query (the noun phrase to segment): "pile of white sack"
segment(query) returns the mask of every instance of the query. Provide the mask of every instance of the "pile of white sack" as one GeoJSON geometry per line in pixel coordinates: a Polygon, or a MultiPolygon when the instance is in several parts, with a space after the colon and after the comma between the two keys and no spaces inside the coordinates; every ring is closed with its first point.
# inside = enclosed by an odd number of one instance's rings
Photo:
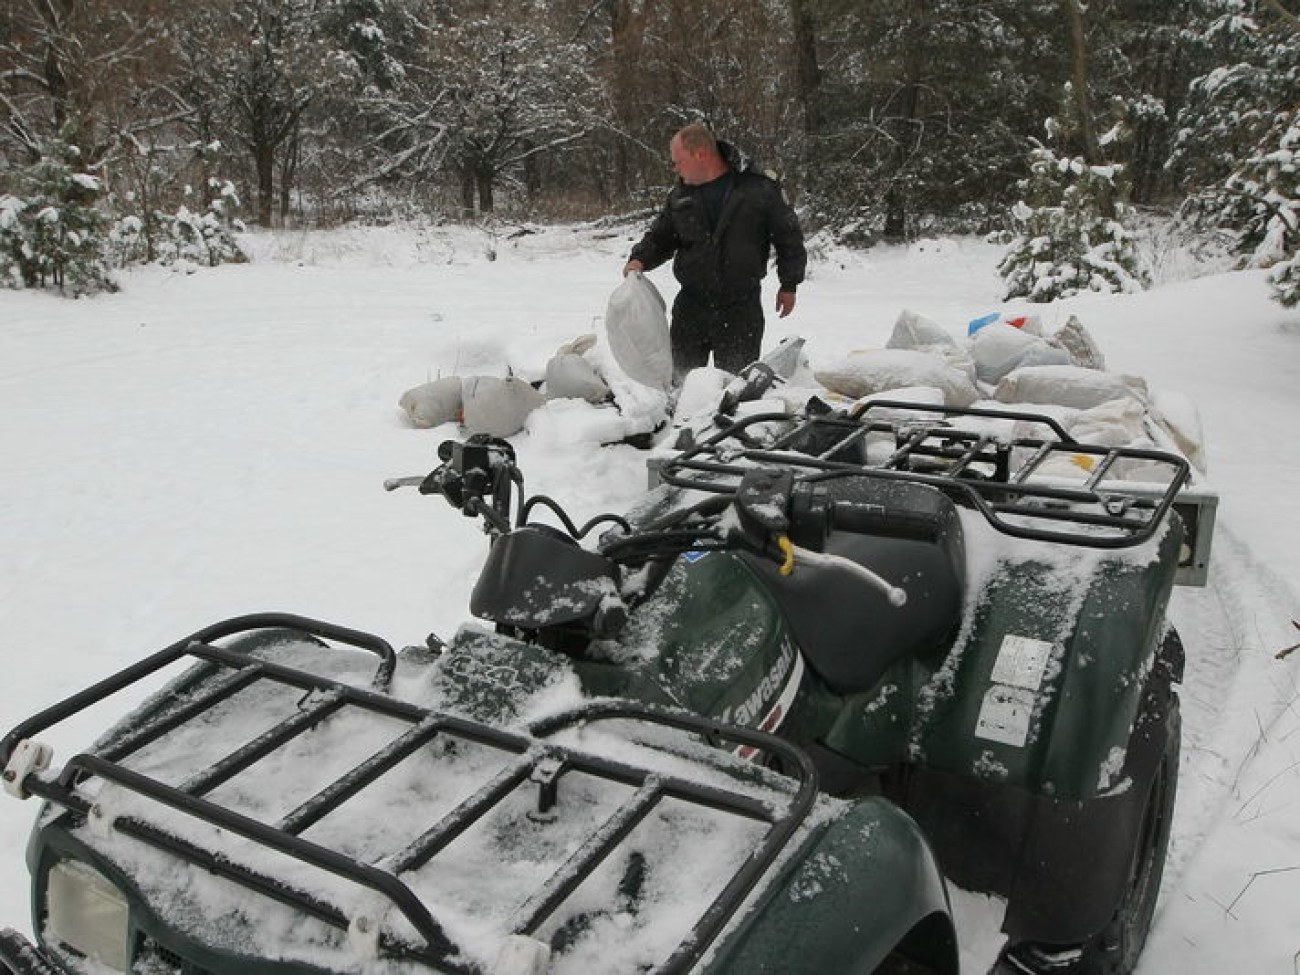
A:
{"type": "Polygon", "coordinates": [[[1036,317],[984,320],[973,333],[957,339],[939,325],[907,310],[900,315],[885,348],[851,352],[841,361],[814,371],[815,382],[833,394],[855,400],[884,396],[923,404],[965,407],[976,405],[1028,407],[1054,418],[1078,441],[1112,447],[1165,447],[1151,436],[1166,437],[1201,471],[1205,470],[1203,439],[1195,407],[1182,394],[1151,391],[1143,378],[1107,372],[1103,354],[1076,316],[1048,335],[1036,317]]]}
{"type": "MultiPolygon", "coordinates": [[[[798,367],[782,370],[781,410],[797,410],[811,393],[833,400],[898,399],[925,405],[1019,407],[1050,416],[1078,441],[1106,446],[1176,448],[1204,474],[1205,458],[1200,423],[1193,403],[1179,393],[1152,391],[1141,378],[1109,372],[1095,339],[1075,316],[1049,335],[1036,317],[985,316],[959,338],[938,324],[905,309],[900,315],[885,347],[852,352],[836,362],[810,370],[797,341],[798,367]]],[[[546,364],[543,379],[534,383],[516,376],[449,376],[412,388],[401,396],[400,405],[412,425],[424,428],[455,421],[469,433],[508,437],[527,429],[534,434],[562,431],[566,439],[606,443],[644,439],[666,426],[675,395],[674,428],[707,427],[732,376],[715,369],[694,370],[679,390],[671,391],[671,364],[665,303],[652,283],[641,274],[629,274],[611,296],[606,314],[603,347],[595,335],[585,335],[562,346],[546,364]]],[[[671,449],[676,438],[670,430],[662,446],[671,449]]]]}
{"type": "MultiPolygon", "coordinates": [[[[398,401],[411,424],[422,429],[450,422],[461,424],[468,433],[507,438],[527,428],[535,411],[553,401],[565,400],[601,409],[600,417],[594,421],[589,410],[580,426],[598,442],[611,442],[650,434],[666,422],[671,374],[671,360],[665,302],[656,288],[643,274],[629,274],[610,297],[604,321],[607,356],[594,334],[583,335],[560,347],[545,365],[544,377],[537,383],[515,376],[448,376],[411,388],[398,401]]],[[[572,420],[572,413],[558,412],[572,420]]]]}
{"type": "Polygon", "coordinates": [[[547,364],[545,378],[539,387],[517,376],[448,376],[411,388],[400,397],[399,404],[414,427],[427,428],[450,422],[462,424],[471,432],[503,437],[514,435],[524,428],[526,418],[536,408],[555,398],[574,398],[597,404],[611,399],[610,387],[583,355],[597,342],[595,335],[585,335],[561,347],[547,364]]]}

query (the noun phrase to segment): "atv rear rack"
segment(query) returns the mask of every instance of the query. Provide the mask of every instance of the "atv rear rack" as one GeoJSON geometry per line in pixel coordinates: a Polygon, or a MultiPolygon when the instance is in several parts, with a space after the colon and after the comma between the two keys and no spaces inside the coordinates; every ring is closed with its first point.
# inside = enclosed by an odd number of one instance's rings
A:
{"type": "Polygon", "coordinates": [[[846,411],[808,412],[795,418],[783,413],[756,414],[734,421],[721,415],[715,418],[722,430],[659,465],[658,478],[671,486],[716,494],[734,494],[745,472],[759,465],[794,469],[797,481],[814,482],[850,477],[892,478],[934,485],[958,502],[978,510],[996,530],[1015,537],[1101,548],[1122,548],[1143,543],[1159,529],[1190,473],[1185,458],[1162,450],[1089,445],[1075,441],[1053,418],[1040,414],[997,409],[942,407],[890,400],[869,400],[846,411]],[[1124,479],[1136,466],[1141,469],[1141,480],[1124,479]],[[1027,426],[1041,431],[1032,437],[1023,431],[1027,426]]]}
{"type": "Polygon", "coordinates": [[[27,720],[0,742],[8,791],[52,801],[84,820],[110,820],[114,829],[348,933],[376,929],[375,921],[352,916],[328,899],[200,846],[139,815],[107,816],[82,786],[95,777],[376,893],[401,914],[419,936],[420,942],[385,931],[375,941],[378,954],[419,960],[447,973],[480,973],[402,877],[433,859],[516,789],[537,784],[539,814],[551,810],[561,777],[575,771],[634,788],[632,796],[514,915],[512,934],[531,936],[659,803],[671,798],[768,826],[764,835],[671,955],[653,971],[664,974],[689,971],[726,925],[805,820],[817,795],[816,773],[804,752],[772,735],[722,724],[687,713],[618,701],[598,701],[541,720],[518,732],[495,728],[214,644],[213,640],[268,629],[284,629],[373,650],[381,656],[379,684],[386,684],[395,658],[388,644],[376,637],[295,616],[265,614],[236,618],[207,628],[27,720]],[[300,835],[424,746],[451,737],[513,755],[503,770],[401,850],[367,864],[300,835]],[[271,826],[212,801],[207,794],[284,745],[348,707],[405,723],[408,729],[271,826]],[[580,751],[552,740],[555,733],[584,724],[615,719],[663,726],[701,737],[749,746],[777,758],[794,779],[788,801],[773,802],[770,796],[693,780],[580,751]],[[261,680],[307,692],[296,714],[175,787],[122,765],[124,760],[261,680]],[[34,736],[172,664],[188,659],[211,669],[187,701],[69,760],[58,773],[44,774],[44,763],[20,765],[19,757],[44,750],[34,736]]]}

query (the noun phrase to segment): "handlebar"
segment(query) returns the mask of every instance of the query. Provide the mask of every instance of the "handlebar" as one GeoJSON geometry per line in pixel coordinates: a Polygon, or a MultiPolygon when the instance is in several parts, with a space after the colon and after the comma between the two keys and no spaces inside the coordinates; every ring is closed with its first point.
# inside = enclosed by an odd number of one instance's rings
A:
{"type": "MultiPolygon", "coordinates": [[[[907,600],[904,591],[854,562],[822,551],[829,533],[835,530],[903,539],[934,540],[942,531],[941,519],[931,512],[900,510],[862,501],[827,501],[815,481],[797,480],[792,471],[759,467],[746,472],[732,495],[713,495],[638,530],[617,514],[601,514],[579,529],[557,503],[541,495],[521,501],[515,527],[522,527],[533,509],[541,504],[557,515],[572,538],[579,541],[597,524],[611,523],[617,527],[600,542],[598,552],[614,563],[633,567],[689,551],[743,549],[781,566],[782,573],[789,573],[797,563],[846,567],[881,590],[893,605],[900,606],[907,600]],[[723,516],[732,509],[737,514],[733,522],[723,516]]],[[[443,463],[426,476],[393,478],[383,482],[386,490],[415,486],[424,494],[438,494],[468,517],[483,517],[489,531],[506,534],[512,531],[509,510],[513,485],[524,485],[511,446],[503,440],[477,436],[463,442],[447,441],[437,451],[443,463]]]]}
{"type": "Polygon", "coordinates": [[[832,529],[854,533],[922,541],[933,541],[941,534],[942,521],[938,515],[930,512],[889,510],[882,505],[842,501],[830,504],[829,524],[832,529]]]}

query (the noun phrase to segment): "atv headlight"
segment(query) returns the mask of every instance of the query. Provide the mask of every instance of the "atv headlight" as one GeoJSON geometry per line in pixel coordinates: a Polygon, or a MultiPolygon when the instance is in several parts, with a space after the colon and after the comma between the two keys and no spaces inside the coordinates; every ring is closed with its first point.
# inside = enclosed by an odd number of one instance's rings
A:
{"type": "Polygon", "coordinates": [[[73,859],[62,859],[49,870],[46,891],[46,914],[49,936],[57,939],[78,952],[118,971],[127,972],[129,965],[128,924],[129,908],[127,900],[117,888],[101,874],[83,862],[73,859]]]}

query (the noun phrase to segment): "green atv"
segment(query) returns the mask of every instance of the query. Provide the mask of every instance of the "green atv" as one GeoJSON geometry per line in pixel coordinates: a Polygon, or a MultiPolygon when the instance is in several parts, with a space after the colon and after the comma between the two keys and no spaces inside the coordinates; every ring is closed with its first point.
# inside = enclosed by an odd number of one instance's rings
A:
{"type": "Polygon", "coordinates": [[[710,430],[652,468],[656,483],[632,511],[577,526],[552,498],[526,495],[510,444],[484,437],[445,444],[429,476],[402,480],[482,521],[492,543],[469,608],[482,622],[396,653],[382,638],[283,614],[238,618],[202,630],[17,726],[0,744],[6,790],[44,800],[29,849],[36,946],[11,930],[0,937],[0,968],[19,973],[679,973],[958,974],[958,950],[946,883],[1004,898],[1006,942],[996,972],[1126,974],[1134,968],[1152,917],[1164,860],[1178,768],[1181,642],[1164,617],[1172,585],[1204,559],[1213,510],[1186,491],[1188,463],[1174,452],[1081,445],[1047,415],[875,401],[836,411],[815,398],[799,413],[736,414],[735,396],[710,430]],[[56,768],[41,733],[98,702],[176,669],[181,671],[90,748],[56,768]]]}

